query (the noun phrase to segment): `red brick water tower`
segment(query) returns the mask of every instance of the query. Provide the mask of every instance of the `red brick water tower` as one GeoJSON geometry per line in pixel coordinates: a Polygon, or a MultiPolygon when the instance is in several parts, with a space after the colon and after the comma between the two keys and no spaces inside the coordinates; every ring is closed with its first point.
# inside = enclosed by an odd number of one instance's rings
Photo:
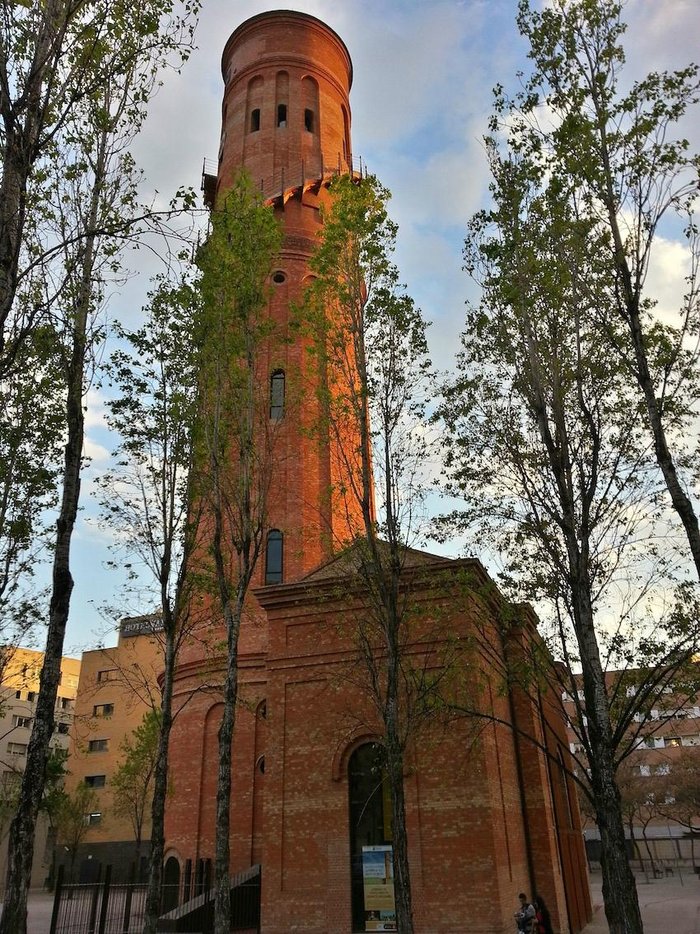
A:
{"type": "MultiPolygon", "coordinates": [[[[349,94],[353,67],[347,49],[335,32],[315,17],[291,11],[273,11],[252,17],[232,32],[222,56],[224,91],[218,167],[206,163],[203,181],[205,200],[214,210],[242,168],[275,211],[283,230],[283,245],[271,277],[269,313],[289,339],[269,351],[268,369],[261,377],[268,385],[271,421],[275,422],[274,464],[268,508],[269,525],[268,540],[252,585],[276,585],[297,580],[329,559],[357,530],[358,508],[338,501],[344,483],[340,458],[331,438],[310,430],[317,421],[316,369],[309,367],[308,342],[289,329],[291,304],[300,298],[309,280],[309,262],[322,224],[321,207],[329,203],[328,187],[336,175],[352,171],[349,94]]],[[[175,680],[175,704],[188,699],[173,728],[170,761],[173,779],[165,823],[169,853],[192,866],[189,890],[194,891],[196,867],[213,855],[216,781],[216,743],[221,704],[215,692],[201,692],[203,682],[223,681],[225,634],[215,620],[202,627],[202,639],[191,639],[181,652],[175,680]]],[[[240,691],[253,715],[238,714],[234,750],[234,787],[231,842],[232,872],[262,860],[262,762],[266,732],[262,705],[267,693],[269,634],[265,614],[253,596],[241,629],[239,648],[240,691]]]]}
{"type": "MultiPolygon", "coordinates": [[[[354,629],[366,606],[350,559],[341,551],[358,525],[340,498],[344,478],[332,439],[307,430],[315,421],[316,394],[312,384],[288,406],[288,385],[302,385],[308,370],[305,341],[289,329],[289,340],[271,353],[264,379],[270,395],[270,417],[279,428],[269,516],[270,534],[241,633],[239,652],[239,703],[233,749],[230,845],[232,875],[262,864],[262,924],[263,934],[336,934],[379,929],[364,886],[364,853],[375,846],[390,850],[391,828],[372,756],[382,734],[376,710],[353,672],[357,657],[354,629]]],[[[492,652],[483,664],[483,703],[493,716],[475,744],[468,719],[436,725],[407,747],[405,789],[415,922],[417,934],[451,934],[464,930],[509,934],[518,890],[539,890],[548,900],[558,929],[580,930],[590,914],[579,820],[572,783],[556,762],[569,756],[564,725],[541,701],[512,693],[489,658],[504,658],[506,647],[499,622],[521,612],[505,602],[477,560],[451,561],[411,551],[404,570],[405,583],[422,612],[405,649],[428,671],[456,639],[470,640],[478,628],[492,652]],[[540,737],[539,746],[520,740],[519,726],[540,737]]],[[[284,330],[290,319],[290,305],[302,295],[333,176],[353,170],[348,99],[353,70],[346,47],[334,31],[314,17],[286,10],[255,15],[234,31],[225,46],[222,63],[225,86],[218,167],[204,174],[204,191],[213,208],[244,167],[282,222],[284,242],[272,279],[269,313],[284,330]]],[[[175,708],[182,706],[171,731],[170,786],[166,817],[165,881],[179,884],[179,901],[186,901],[203,890],[214,856],[218,731],[222,707],[215,683],[223,677],[223,658],[216,651],[217,625],[212,619],[207,643],[192,640],[180,657],[175,682],[175,708]]],[[[536,640],[535,622],[527,617],[517,647],[511,637],[511,653],[536,640]]]]}

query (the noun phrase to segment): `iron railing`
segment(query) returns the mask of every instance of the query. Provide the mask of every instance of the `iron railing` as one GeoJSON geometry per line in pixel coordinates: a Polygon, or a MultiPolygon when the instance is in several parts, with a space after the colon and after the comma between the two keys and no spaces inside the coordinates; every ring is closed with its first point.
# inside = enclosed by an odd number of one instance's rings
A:
{"type": "MultiPolygon", "coordinates": [[[[64,883],[64,866],[60,866],[58,872],[49,934],[139,934],[143,927],[147,889],[147,883],[111,884],[111,866],[106,867],[104,879],[88,884],[64,883]]],[[[213,930],[214,908],[214,891],[208,888],[208,873],[207,880],[201,879],[195,888],[207,887],[207,889],[191,899],[180,884],[161,886],[161,916],[158,922],[158,930],[165,932],[199,932],[207,934],[213,930]]],[[[260,918],[260,866],[255,866],[231,879],[232,931],[245,932],[259,932],[260,918]]]]}
{"type": "MultiPolygon", "coordinates": [[[[331,162],[325,161],[322,154],[303,159],[293,165],[280,169],[271,176],[253,180],[266,201],[285,200],[290,194],[299,189],[303,190],[326,183],[335,176],[345,173],[350,173],[357,178],[367,177],[367,167],[362,158],[351,156],[348,160],[338,152],[337,159],[331,162]]],[[[217,184],[218,166],[213,160],[204,159],[201,188],[204,193],[207,204],[213,204],[217,184]]]]}

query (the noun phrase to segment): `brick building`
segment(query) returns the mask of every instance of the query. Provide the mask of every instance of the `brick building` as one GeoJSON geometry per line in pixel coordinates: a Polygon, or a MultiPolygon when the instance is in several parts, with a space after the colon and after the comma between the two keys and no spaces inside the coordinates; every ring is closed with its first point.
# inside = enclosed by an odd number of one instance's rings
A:
{"type": "MultiPolygon", "coordinates": [[[[269,514],[270,533],[242,628],[239,649],[239,703],[234,741],[231,829],[231,873],[262,865],[262,931],[268,934],[302,930],[319,934],[392,929],[389,916],[374,910],[366,884],[373,858],[390,868],[391,828],[385,789],[377,763],[378,721],[359,674],[353,624],[367,608],[353,561],[354,513],[341,501],[342,461],[332,439],[309,435],[315,392],[309,390],[297,411],[272,412],[283,400],[284,380],[305,370],[305,339],[294,334],[270,365],[271,417],[284,418],[269,514]]],[[[466,647],[462,666],[454,668],[455,691],[467,689],[483,718],[433,716],[409,741],[406,783],[408,826],[416,931],[436,934],[462,930],[511,933],[518,892],[538,890],[550,905],[557,932],[581,930],[591,913],[575,790],[561,768],[568,756],[564,719],[545,696],[532,701],[507,683],[507,665],[526,656],[537,639],[536,622],[528,611],[507,606],[478,561],[452,561],[411,551],[402,583],[414,606],[408,651],[417,669],[440,678],[457,647],[466,647]],[[518,617],[504,636],[504,614],[518,617]]],[[[345,44],[327,25],[306,14],[278,11],[255,16],[236,29],[224,48],[222,70],[225,84],[218,172],[204,176],[204,191],[210,205],[227,189],[240,166],[246,168],[282,221],[285,237],[272,285],[269,315],[284,326],[291,302],[302,294],[331,178],[338,172],[353,172],[349,96],[353,70],[345,44]]],[[[217,734],[222,705],[216,694],[196,690],[204,677],[223,680],[224,659],[211,650],[203,656],[200,639],[181,655],[175,682],[175,706],[184,703],[171,735],[171,787],[166,816],[165,881],[179,884],[183,902],[200,890],[214,858],[217,734]]],[[[224,636],[212,620],[211,647],[224,636]]]]}
{"type": "MultiPolygon", "coordinates": [[[[7,869],[7,853],[9,826],[12,815],[12,801],[25,767],[27,751],[36,711],[36,702],[44,656],[42,652],[21,648],[12,648],[4,668],[0,694],[0,775],[3,818],[0,843],[0,878],[4,880],[7,869]]],[[[81,664],[79,660],[65,657],[61,661],[58,693],[56,701],[54,734],[50,744],[51,748],[68,749],[75,710],[75,700],[78,686],[81,664]]],[[[54,841],[46,814],[40,811],[36,825],[34,855],[30,881],[31,888],[42,887],[50,873],[54,841]]]]}

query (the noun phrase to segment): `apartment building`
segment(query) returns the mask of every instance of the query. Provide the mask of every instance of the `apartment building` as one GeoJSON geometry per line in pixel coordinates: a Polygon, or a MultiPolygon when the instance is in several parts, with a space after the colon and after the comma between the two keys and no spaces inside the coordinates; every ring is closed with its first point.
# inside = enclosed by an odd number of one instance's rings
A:
{"type": "MultiPolygon", "coordinates": [[[[146,712],[158,703],[159,691],[157,681],[161,668],[160,617],[152,615],[121,620],[117,645],[83,653],[75,710],[75,723],[70,746],[70,775],[66,784],[70,792],[82,781],[95,792],[93,803],[85,817],[86,829],[74,867],[76,881],[85,882],[94,880],[101,867],[112,865],[112,880],[128,880],[131,871],[143,875],[150,836],[150,807],[147,807],[142,833],[143,844],[137,854],[134,830],[129,818],[116,812],[111,786],[111,777],[124,759],[123,743],[141,723],[146,712]]],[[[68,864],[68,853],[59,845],[56,862],[68,864]]]]}
{"type": "MultiPolygon", "coordinates": [[[[631,749],[618,774],[629,837],[631,857],[647,861],[652,869],[670,868],[693,864],[693,835],[688,824],[673,818],[681,816],[681,810],[674,808],[672,772],[689,754],[697,756],[700,775],[700,695],[692,694],[692,678],[686,678],[689,684],[680,685],[668,684],[658,693],[652,703],[645,702],[634,716],[628,734],[631,749]]],[[[606,676],[609,694],[617,693],[617,708],[636,700],[642,673],[633,670],[608,672],[606,676]]],[[[583,690],[579,689],[577,699],[564,691],[562,698],[567,717],[570,750],[581,767],[585,768],[585,750],[576,729],[579,704],[584,704],[583,690]]],[[[598,831],[590,817],[584,826],[589,858],[597,858],[598,831]]],[[[700,812],[692,821],[693,826],[700,828],[700,812]]],[[[695,833],[695,848],[700,852],[697,844],[700,833],[695,833]]]]}
{"type": "MultiPolygon", "coordinates": [[[[13,812],[13,801],[25,767],[27,751],[35,716],[40,676],[44,658],[44,653],[18,647],[9,650],[0,689],[0,800],[2,808],[0,823],[0,879],[4,880],[7,866],[7,852],[9,828],[13,812]]],[[[75,703],[80,673],[80,660],[62,657],[59,688],[56,703],[54,735],[51,742],[52,747],[68,749],[75,712],[75,703]]],[[[50,873],[54,840],[46,814],[40,813],[37,824],[31,880],[32,888],[42,887],[50,873]]]]}

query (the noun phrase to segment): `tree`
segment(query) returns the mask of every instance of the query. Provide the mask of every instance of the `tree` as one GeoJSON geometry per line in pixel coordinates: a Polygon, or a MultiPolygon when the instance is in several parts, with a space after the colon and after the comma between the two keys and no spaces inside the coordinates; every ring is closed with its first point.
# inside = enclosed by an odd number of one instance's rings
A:
{"type": "Polygon", "coordinates": [[[610,336],[621,333],[623,322],[611,316],[606,333],[597,326],[598,309],[610,307],[611,287],[605,270],[585,258],[599,255],[604,237],[589,218],[580,216],[569,199],[569,179],[549,172],[520,152],[517,136],[503,154],[496,139],[488,139],[494,207],[474,217],[466,249],[467,268],[478,277],[484,290],[481,305],[468,311],[458,377],[449,385],[442,409],[449,441],[448,489],[466,501],[454,517],[458,529],[479,531],[480,542],[503,554],[509,564],[502,578],[510,591],[546,606],[564,669],[546,665],[540,676],[576,699],[575,723],[590,771],[590,782],[582,785],[592,799],[601,836],[606,915],[614,933],[642,930],[633,878],[627,861],[616,768],[630,751],[639,728],[634,719],[697,650],[693,595],[679,590],[676,607],[652,618],[653,601],[668,603],[673,583],[673,551],[663,537],[661,488],[647,446],[635,390],[614,351],[610,336]],[[621,683],[608,686],[605,669],[625,669],[634,664],[644,672],[643,689],[627,698],[621,683]]]}
{"type": "MultiPolygon", "coordinates": [[[[134,670],[125,674],[135,692],[146,686],[158,737],[158,749],[154,766],[151,814],[151,845],[145,931],[155,931],[160,903],[169,741],[173,718],[173,678],[180,646],[192,634],[192,560],[201,542],[201,503],[193,494],[194,429],[198,406],[197,385],[201,351],[197,336],[198,298],[193,284],[185,277],[175,283],[161,277],[151,294],[145,323],[137,331],[117,330],[125,345],[112,356],[109,375],[119,394],[109,404],[108,424],[120,436],[115,470],[104,477],[102,511],[108,524],[117,531],[118,551],[126,554],[128,563],[147,573],[157,589],[159,627],[154,627],[153,638],[161,640],[163,670],[157,695],[152,695],[150,679],[134,685],[134,670]]],[[[142,575],[136,578],[142,587],[148,585],[142,575]]]]}
{"type": "MultiPolygon", "coordinates": [[[[0,375],[4,376],[19,364],[16,354],[33,331],[50,323],[48,313],[57,292],[32,289],[31,280],[67,246],[66,240],[45,235],[44,219],[54,206],[52,189],[59,166],[54,163],[66,140],[66,128],[87,101],[127,77],[133,88],[143,87],[146,96],[132,95],[129,104],[134,117],[141,111],[150,92],[155,71],[169,58],[177,59],[190,48],[198,6],[197,1],[153,0],[134,6],[114,0],[104,3],[93,0],[52,0],[36,5],[3,0],[0,27],[0,244],[0,375]],[[33,300],[17,303],[18,292],[32,295],[33,300]]],[[[109,229],[114,233],[131,229],[133,217],[112,217],[109,229]]],[[[78,174],[89,174],[86,161],[73,167],[78,174]]]]}
{"type": "MultiPolygon", "coordinates": [[[[641,294],[656,226],[668,208],[690,211],[690,189],[681,176],[691,168],[683,143],[666,143],[666,132],[692,99],[693,68],[671,77],[651,76],[623,97],[616,89],[616,70],[621,62],[619,3],[559,0],[539,14],[524,0],[519,8],[518,27],[529,41],[533,72],[513,101],[499,88],[487,146],[493,175],[494,208],[475,217],[467,247],[467,268],[483,277],[484,299],[480,308],[469,312],[459,376],[444,408],[446,420],[458,433],[450,469],[455,486],[470,502],[464,518],[493,533],[489,541],[511,560],[510,575],[522,594],[549,602],[568,671],[564,687],[577,699],[576,723],[591,773],[590,789],[602,838],[605,904],[611,931],[641,931],[633,879],[626,862],[616,769],[633,748],[633,711],[644,721],[649,702],[695,650],[694,589],[676,590],[677,605],[671,609],[674,557],[657,463],[676,510],[683,516],[685,507],[676,493],[659,433],[649,419],[651,395],[660,400],[667,428],[675,436],[688,423],[695,394],[693,358],[685,345],[695,326],[695,279],[691,280],[684,321],[678,332],[662,327],[641,294]],[[605,669],[635,665],[643,670],[642,691],[630,700],[606,683],[605,669]],[[643,322],[647,374],[630,333],[643,322]],[[579,702],[574,666],[582,667],[583,703],[579,702]],[[646,424],[651,424],[655,450],[647,452],[646,424]],[[619,235],[626,217],[632,218],[627,237],[619,235]],[[668,607],[658,616],[650,611],[653,602],[668,607]]],[[[683,523],[692,545],[692,523],[683,523]]],[[[688,231],[693,250],[696,238],[691,224],[688,231]]]]}
{"type": "Polygon", "coordinates": [[[429,452],[425,423],[425,407],[430,371],[424,320],[398,282],[398,270],[391,260],[397,229],[386,213],[389,193],[373,176],[359,181],[343,175],[331,185],[332,204],[325,214],[319,246],[309,264],[316,277],[311,290],[313,331],[320,337],[317,357],[327,376],[321,380],[323,427],[329,430],[346,488],[335,493],[344,497],[348,517],[358,517],[356,548],[363,609],[353,622],[365,687],[380,717],[382,759],[391,796],[395,896],[398,932],[413,931],[412,905],[404,790],[406,748],[428,706],[429,686],[406,649],[417,615],[404,574],[411,543],[419,533],[425,487],[423,473],[429,452]],[[379,500],[379,518],[375,510],[375,490],[379,500]]]}
{"type": "Polygon", "coordinates": [[[127,818],[131,824],[135,841],[135,865],[139,865],[144,820],[152,801],[160,735],[160,713],[156,711],[149,711],[130,737],[125,738],[119,747],[124,757],[110,780],[112,795],[112,814],[127,818]]]}
{"type": "MultiPolygon", "coordinates": [[[[34,212],[34,235],[59,245],[50,250],[51,262],[34,263],[18,305],[16,263],[2,270],[5,299],[21,310],[28,294],[51,295],[50,358],[61,373],[65,439],[60,480],[61,491],[53,550],[53,570],[46,642],[37,707],[17,811],[10,833],[7,887],[0,930],[20,934],[26,929],[26,898],[32,862],[34,830],[44,782],[64,638],[73,583],[70,570],[70,547],[79,500],[84,425],[83,400],[89,379],[90,355],[99,337],[96,316],[101,305],[106,278],[118,270],[119,231],[136,229],[136,172],[128,149],[144,118],[146,104],[160,69],[178,46],[183,21],[175,15],[161,26],[161,15],[169,11],[157,3],[126,7],[108,3],[109,18],[91,23],[88,4],[79,5],[86,18],[73,22],[81,37],[89,36],[88,47],[76,44],[75,56],[86,56],[81,65],[83,87],[53,130],[51,154],[60,174],[45,176],[46,198],[34,212]],[[109,37],[101,31],[108,22],[109,37]],[[112,67],[116,59],[123,67],[112,67]]],[[[19,171],[18,212],[33,164],[30,159],[19,171]]],[[[11,66],[21,70],[27,34],[21,29],[24,40],[9,48],[20,56],[11,66]]],[[[13,257],[20,248],[21,232],[12,221],[10,235],[13,257]]],[[[47,16],[56,19],[64,6],[51,4],[46,8],[47,16]]],[[[0,260],[7,245],[0,230],[0,260]]],[[[58,80],[60,72],[53,72],[50,80],[58,80]]],[[[50,18],[47,29],[51,32],[55,24],[50,18]]],[[[180,50],[186,58],[187,44],[180,50]]]]}
{"type": "Polygon", "coordinates": [[[689,65],[674,72],[650,73],[623,93],[619,76],[625,58],[621,40],[626,27],[621,20],[622,4],[614,0],[558,0],[540,13],[532,9],[529,0],[520,0],[518,27],[529,43],[533,70],[521,95],[509,106],[502,97],[501,110],[513,123],[512,144],[524,157],[568,179],[567,199],[590,221],[598,251],[595,255],[610,283],[609,302],[592,312],[602,332],[607,333],[616,356],[635,385],[644,407],[657,461],[675,511],[683,527],[698,577],[700,573],[700,530],[689,484],[697,479],[696,446],[688,444],[692,408],[687,403],[697,401],[697,380],[700,279],[700,240],[697,223],[697,176],[700,157],[689,152],[689,142],[678,135],[678,124],[698,100],[700,89],[698,65],[689,65]],[[664,326],[653,311],[654,301],[647,287],[649,266],[661,227],[672,220],[683,228],[689,258],[685,293],[679,298],[676,325],[664,326]],[[551,129],[543,131],[538,116],[547,108],[551,129]],[[611,320],[623,324],[624,333],[608,327],[611,320]]]}
{"type": "Polygon", "coordinates": [[[652,872],[656,874],[656,864],[652,854],[647,835],[647,829],[652,820],[660,815],[659,803],[659,786],[650,777],[644,774],[640,764],[640,756],[631,755],[618,768],[616,776],[618,787],[620,791],[622,811],[628,827],[631,840],[635,849],[642,868],[647,872],[635,834],[635,827],[640,826],[652,872]]]}
{"type": "MultiPolygon", "coordinates": [[[[54,389],[60,375],[50,358],[51,335],[46,329],[35,331],[16,354],[17,369],[0,382],[0,614],[3,643],[8,647],[24,644],[40,617],[41,595],[36,594],[32,579],[34,569],[45,555],[50,537],[42,518],[46,510],[55,508],[57,471],[62,425],[60,398],[54,389]]],[[[12,654],[5,649],[0,669],[4,670],[12,654]]]]}
{"type": "Polygon", "coordinates": [[[89,815],[94,810],[96,802],[96,792],[82,781],[71,794],[66,794],[57,812],[56,818],[57,840],[65,849],[68,853],[69,863],[69,881],[74,882],[74,868],[80,845],[89,829],[89,815]]]}
{"type": "Polygon", "coordinates": [[[695,868],[695,843],[700,830],[700,755],[697,749],[687,748],[680,755],[672,760],[663,781],[662,792],[659,796],[659,810],[662,815],[678,823],[686,829],[690,836],[692,864],[695,868]]]}
{"type": "Polygon", "coordinates": [[[226,632],[226,669],[223,690],[223,711],[219,734],[215,861],[215,934],[228,934],[231,925],[229,851],[231,776],[231,754],[238,689],[238,640],[249,588],[265,540],[268,501],[278,424],[269,418],[268,355],[282,338],[265,312],[269,276],[281,243],[281,233],[271,208],[264,206],[247,177],[241,174],[212,213],[210,236],[199,252],[201,304],[200,328],[202,353],[199,387],[200,406],[197,427],[197,485],[194,491],[195,501],[201,500],[208,524],[207,563],[199,572],[202,583],[209,579],[209,592],[226,632]]]}

